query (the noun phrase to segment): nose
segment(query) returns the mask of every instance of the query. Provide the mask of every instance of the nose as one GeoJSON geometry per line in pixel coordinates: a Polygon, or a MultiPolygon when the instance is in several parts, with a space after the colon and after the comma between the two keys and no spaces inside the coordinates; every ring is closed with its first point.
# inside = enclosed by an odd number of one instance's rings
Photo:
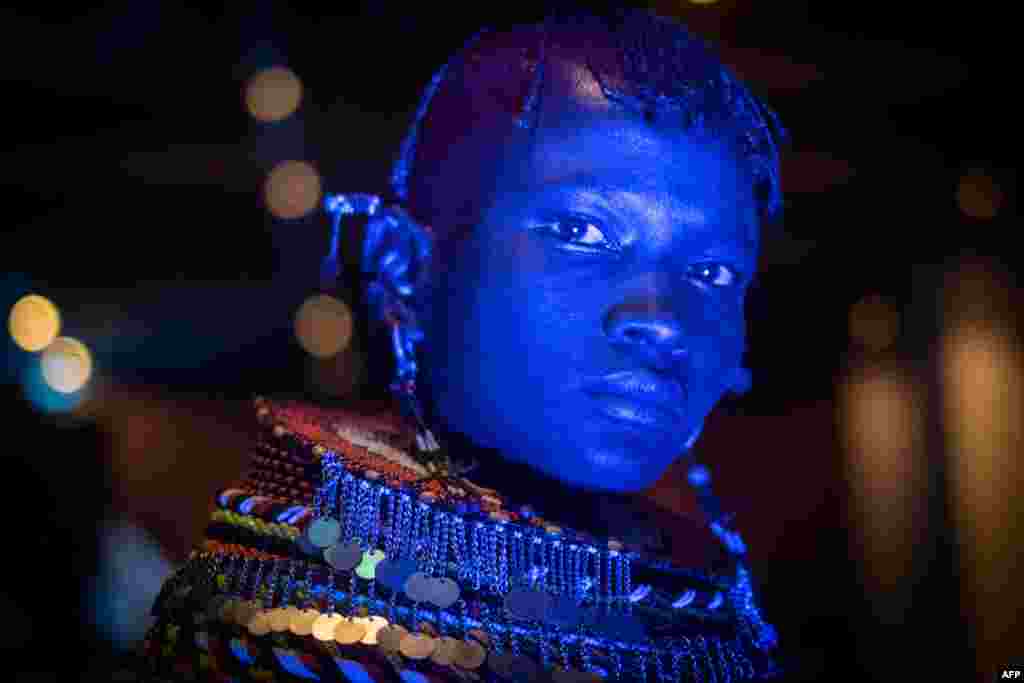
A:
{"type": "Polygon", "coordinates": [[[652,301],[646,301],[641,303],[621,304],[612,309],[606,316],[604,324],[606,336],[613,345],[629,352],[639,355],[646,365],[659,370],[667,370],[685,358],[688,352],[686,346],[685,331],[678,315],[652,301]]]}

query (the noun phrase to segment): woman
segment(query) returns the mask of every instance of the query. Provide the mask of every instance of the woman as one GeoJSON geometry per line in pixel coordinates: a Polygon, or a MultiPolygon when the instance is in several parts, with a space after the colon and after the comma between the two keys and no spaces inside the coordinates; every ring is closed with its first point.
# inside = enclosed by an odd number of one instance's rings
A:
{"type": "Polygon", "coordinates": [[[554,15],[540,25],[477,34],[429,83],[396,165],[390,195],[334,195],[326,203],[335,220],[333,246],[324,268],[325,286],[334,286],[344,219],[368,216],[362,263],[370,312],[387,329],[396,363],[393,390],[411,431],[396,420],[284,401],[256,401],[264,436],[249,479],[221,493],[205,546],[163,589],[148,645],[156,673],[168,679],[194,669],[211,678],[358,680],[744,680],[772,675],[775,634],[756,608],[742,540],[710,492],[708,470],[693,462],[689,473],[705,515],[688,528],[635,495],[691,450],[710,411],[727,392],[746,389],[744,299],[755,269],[760,227],[780,208],[776,123],[770,113],[685,28],[642,11],[614,15],[554,15]]]}

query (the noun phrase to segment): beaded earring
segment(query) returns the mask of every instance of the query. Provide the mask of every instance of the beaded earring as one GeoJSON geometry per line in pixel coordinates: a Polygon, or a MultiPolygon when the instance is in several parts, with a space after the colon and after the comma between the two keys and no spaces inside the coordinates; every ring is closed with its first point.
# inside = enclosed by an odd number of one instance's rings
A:
{"type": "Polygon", "coordinates": [[[427,427],[416,391],[417,374],[416,345],[424,339],[409,301],[422,283],[425,274],[422,265],[430,261],[430,245],[425,237],[430,229],[418,226],[403,231],[403,235],[411,238],[412,243],[392,246],[390,240],[388,250],[379,260],[380,272],[367,271],[373,256],[370,252],[400,229],[416,222],[400,205],[384,206],[380,197],[370,194],[334,194],[325,198],[324,209],[332,218],[332,233],[329,251],[321,268],[321,286],[326,289],[333,288],[340,275],[340,260],[341,220],[346,217],[360,215],[369,218],[363,252],[364,278],[367,284],[366,296],[371,308],[389,328],[391,345],[395,360],[395,375],[389,387],[408,419],[412,421],[416,430],[415,441],[420,457],[432,472],[447,469],[444,465],[447,461],[433,432],[427,427]]]}

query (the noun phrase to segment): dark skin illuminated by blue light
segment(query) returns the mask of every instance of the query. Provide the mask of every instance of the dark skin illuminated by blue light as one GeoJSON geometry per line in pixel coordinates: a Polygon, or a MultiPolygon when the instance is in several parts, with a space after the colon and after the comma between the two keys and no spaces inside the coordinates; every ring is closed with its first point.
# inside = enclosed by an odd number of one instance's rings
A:
{"type": "Polygon", "coordinates": [[[499,122],[478,128],[453,147],[433,190],[452,208],[451,221],[465,204],[458,195],[471,186],[481,193],[479,214],[469,235],[452,244],[437,244],[420,315],[425,335],[420,357],[430,398],[448,428],[464,434],[475,443],[577,488],[625,492],[648,488],[689,447],[712,408],[736,382],[745,345],[744,298],[757,262],[758,214],[751,177],[729,146],[663,119],[648,120],[606,100],[581,66],[559,61],[550,69],[536,127],[525,131],[499,122]],[[634,373],[626,384],[640,393],[625,399],[585,390],[588,380],[616,373],[634,373]],[[644,400],[655,383],[677,399],[653,405],[644,400]]]}

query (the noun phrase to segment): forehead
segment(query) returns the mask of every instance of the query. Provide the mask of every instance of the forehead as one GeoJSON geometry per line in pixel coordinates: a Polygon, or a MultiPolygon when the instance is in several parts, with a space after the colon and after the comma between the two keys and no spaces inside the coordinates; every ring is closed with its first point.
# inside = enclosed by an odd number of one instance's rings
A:
{"type": "Polygon", "coordinates": [[[549,189],[576,185],[606,189],[607,193],[651,198],[663,211],[683,213],[690,224],[701,217],[706,224],[731,225],[756,231],[756,207],[752,180],[728,144],[684,128],[671,119],[661,118],[650,122],[615,102],[609,102],[586,68],[570,61],[552,62],[534,129],[526,137],[503,147],[495,190],[500,194],[513,191],[542,192],[549,189]]]}

